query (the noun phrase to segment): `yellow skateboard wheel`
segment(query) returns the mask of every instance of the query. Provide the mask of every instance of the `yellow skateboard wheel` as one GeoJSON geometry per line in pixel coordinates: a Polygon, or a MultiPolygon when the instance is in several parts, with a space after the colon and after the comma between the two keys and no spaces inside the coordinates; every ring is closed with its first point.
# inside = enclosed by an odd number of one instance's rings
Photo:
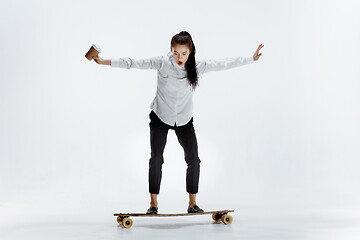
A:
{"type": "Polygon", "coordinates": [[[130,228],[133,224],[133,223],[132,219],[131,219],[127,217],[122,220],[122,225],[126,228],[130,228]]]}
{"type": "Polygon", "coordinates": [[[117,221],[121,226],[122,224],[122,220],[120,216],[117,217],[117,221]]]}
{"type": "Polygon", "coordinates": [[[231,224],[233,220],[232,216],[225,214],[221,217],[221,221],[225,224],[231,224]]]}
{"type": "Polygon", "coordinates": [[[221,221],[221,218],[216,217],[218,216],[218,213],[214,213],[213,212],[212,217],[215,222],[217,222],[221,221]]]}

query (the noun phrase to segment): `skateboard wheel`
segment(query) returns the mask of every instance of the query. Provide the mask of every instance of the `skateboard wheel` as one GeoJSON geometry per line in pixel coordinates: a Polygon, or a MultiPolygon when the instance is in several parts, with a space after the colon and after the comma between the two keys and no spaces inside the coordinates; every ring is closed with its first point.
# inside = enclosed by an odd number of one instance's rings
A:
{"type": "Polygon", "coordinates": [[[213,212],[212,217],[215,222],[217,222],[221,221],[221,218],[220,218],[218,213],[214,213],[213,212]]]}
{"type": "Polygon", "coordinates": [[[225,224],[231,224],[233,220],[232,216],[225,214],[221,217],[221,221],[225,224]]]}
{"type": "Polygon", "coordinates": [[[126,228],[130,228],[133,224],[133,223],[132,219],[126,217],[126,219],[125,217],[122,221],[122,225],[126,228]]]}
{"type": "Polygon", "coordinates": [[[122,225],[122,219],[119,215],[117,218],[117,222],[121,225],[122,225]]]}

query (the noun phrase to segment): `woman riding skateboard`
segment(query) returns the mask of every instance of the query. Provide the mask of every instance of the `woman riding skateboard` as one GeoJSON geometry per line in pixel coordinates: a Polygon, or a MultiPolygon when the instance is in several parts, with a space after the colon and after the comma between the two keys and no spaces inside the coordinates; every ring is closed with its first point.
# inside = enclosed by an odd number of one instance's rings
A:
{"type": "Polygon", "coordinates": [[[167,134],[169,129],[174,130],[180,144],[184,150],[185,160],[187,164],[186,183],[186,188],[189,195],[189,200],[188,213],[204,212],[196,203],[196,195],[198,191],[200,167],[200,159],[198,155],[198,148],[196,136],[193,124],[193,103],[192,99],[195,88],[198,86],[198,79],[199,75],[212,71],[224,70],[248,64],[258,60],[261,55],[260,50],[264,45],[260,44],[252,57],[242,57],[242,56],[220,60],[214,60],[196,61],[195,58],[196,49],[191,36],[188,32],[183,31],[171,37],[170,52],[165,55],[144,59],[136,60],[128,57],[124,58],[114,58],[107,60],[103,59],[97,55],[93,58],[96,63],[120,68],[157,69],[157,88],[156,95],[150,106],[151,111],[149,117],[151,156],[149,162],[149,170],[148,175],[150,199],[150,206],[146,213],[149,214],[158,214],[158,206],[157,197],[159,193],[162,174],[162,165],[164,162],[163,154],[167,139],[167,134]]]}

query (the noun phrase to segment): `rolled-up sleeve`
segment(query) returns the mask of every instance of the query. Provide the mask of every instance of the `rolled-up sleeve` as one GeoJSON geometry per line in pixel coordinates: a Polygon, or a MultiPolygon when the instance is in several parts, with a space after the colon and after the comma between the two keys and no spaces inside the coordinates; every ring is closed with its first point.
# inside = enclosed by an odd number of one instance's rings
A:
{"type": "Polygon", "coordinates": [[[197,70],[198,74],[203,74],[212,71],[216,71],[225,70],[241,66],[248,64],[255,62],[254,61],[253,57],[246,57],[240,56],[238,57],[221,59],[219,60],[201,60],[197,62],[197,70]]]}
{"type": "Polygon", "coordinates": [[[133,68],[142,69],[160,69],[162,64],[163,56],[157,56],[155,57],[143,59],[134,59],[129,57],[119,58],[113,58],[112,57],[110,66],[113,68],[115,67],[120,68],[125,68],[129,69],[133,68]]]}

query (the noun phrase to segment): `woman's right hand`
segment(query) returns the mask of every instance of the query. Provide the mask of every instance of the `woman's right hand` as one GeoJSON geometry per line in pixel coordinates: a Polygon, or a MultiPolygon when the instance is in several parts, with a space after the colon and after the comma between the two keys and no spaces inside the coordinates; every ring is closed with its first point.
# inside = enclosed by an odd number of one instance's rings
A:
{"type": "Polygon", "coordinates": [[[98,55],[97,55],[92,58],[97,64],[102,64],[103,63],[103,59],[98,55]]]}

